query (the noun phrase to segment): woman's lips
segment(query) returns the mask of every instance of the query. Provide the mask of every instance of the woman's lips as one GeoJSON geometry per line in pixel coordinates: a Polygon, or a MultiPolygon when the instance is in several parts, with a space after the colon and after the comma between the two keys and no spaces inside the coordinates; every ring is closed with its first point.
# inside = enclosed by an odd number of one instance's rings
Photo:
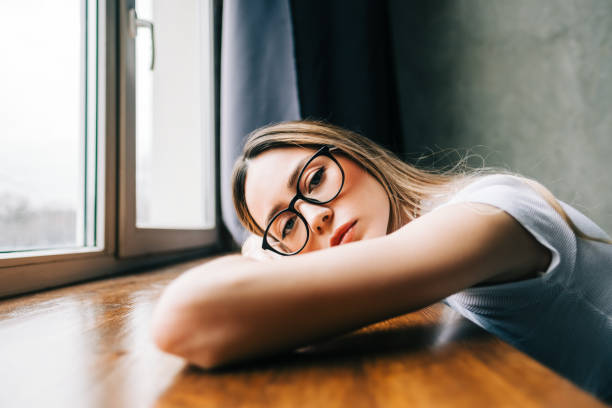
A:
{"type": "Polygon", "coordinates": [[[358,221],[350,221],[338,227],[330,239],[330,246],[334,246],[347,243],[352,241],[354,233],[354,226],[358,221]]]}

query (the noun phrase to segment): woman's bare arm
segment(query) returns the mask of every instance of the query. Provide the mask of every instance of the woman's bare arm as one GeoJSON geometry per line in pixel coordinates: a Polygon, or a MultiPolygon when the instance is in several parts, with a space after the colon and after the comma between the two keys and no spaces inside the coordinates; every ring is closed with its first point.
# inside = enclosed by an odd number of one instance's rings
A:
{"type": "Polygon", "coordinates": [[[154,337],[159,347],[202,367],[209,368],[249,358],[292,349],[426,306],[462,289],[499,277],[516,277],[546,267],[550,254],[508,214],[483,204],[458,204],[437,210],[416,220],[387,236],[282,259],[259,261],[240,256],[225,257],[192,269],[173,282],[162,295],[154,316],[154,337]]]}

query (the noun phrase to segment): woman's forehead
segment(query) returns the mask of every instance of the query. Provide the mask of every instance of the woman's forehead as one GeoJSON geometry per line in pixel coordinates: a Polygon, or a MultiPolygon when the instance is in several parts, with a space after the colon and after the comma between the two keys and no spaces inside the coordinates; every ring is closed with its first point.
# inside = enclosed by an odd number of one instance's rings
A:
{"type": "Polygon", "coordinates": [[[295,188],[288,188],[287,183],[295,167],[305,159],[310,157],[316,150],[298,147],[288,147],[272,149],[257,156],[249,161],[245,184],[245,195],[246,203],[250,213],[261,227],[265,228],[264,222],[268,211],[280,202],[290,200],[295,193],[295,188]]]}

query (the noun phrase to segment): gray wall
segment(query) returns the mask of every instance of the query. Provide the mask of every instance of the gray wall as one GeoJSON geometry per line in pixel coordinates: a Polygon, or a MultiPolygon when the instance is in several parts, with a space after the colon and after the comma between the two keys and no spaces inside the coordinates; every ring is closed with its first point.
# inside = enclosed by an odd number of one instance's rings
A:
{"type": "Polygon", "coordinates": [[[573,205],[588,215],[608,232],[612,230],[612,0],[462,0],[414,1],[392,0],[391,5],[392,31],[404,137],[410,153],[418,153],[449,148],[472,148],[487,159],[486,164],[505,167],[541,181],[559,198],[573,205]]]}

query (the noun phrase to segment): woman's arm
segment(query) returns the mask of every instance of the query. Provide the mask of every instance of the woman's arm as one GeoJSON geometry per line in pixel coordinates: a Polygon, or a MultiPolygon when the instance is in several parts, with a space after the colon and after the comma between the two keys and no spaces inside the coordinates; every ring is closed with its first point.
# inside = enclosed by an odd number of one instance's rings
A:
{"type": "Polygon", "coordinates": [[[240,256],[231,256],[196,267],[175,280],[162,295],[154,316],[154,337],[159,347],[202,367],[209,368],[249,358],[292,349],[426,306],[467,287],[500,277],[513,278],[545,268],[550,256],[547,250],[542,246],[507,213],[484,204],[459,204],[440,209],[417,219],[390,235],[278,260],[257,261],[240,256]]]}

